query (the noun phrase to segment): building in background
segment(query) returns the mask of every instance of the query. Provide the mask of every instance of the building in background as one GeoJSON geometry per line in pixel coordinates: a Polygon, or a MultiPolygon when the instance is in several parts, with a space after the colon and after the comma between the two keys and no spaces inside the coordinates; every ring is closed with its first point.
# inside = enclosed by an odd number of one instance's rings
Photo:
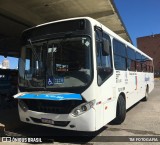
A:
{"type": "Polygon", "coordinates": [[[2,68],[5,69],[9,69],[10,67],[10,65],[9,60],[5,59],[2,61],[2,68]]]}
{"type": "Polygon", "coordinates": [[[146,36],[137,38],[137,47],[141,50],[147,54],[151,57],[153,58],[154,66],[155,77],[160,77],[160,34],[156,34],[154,35],[146,36]]]}

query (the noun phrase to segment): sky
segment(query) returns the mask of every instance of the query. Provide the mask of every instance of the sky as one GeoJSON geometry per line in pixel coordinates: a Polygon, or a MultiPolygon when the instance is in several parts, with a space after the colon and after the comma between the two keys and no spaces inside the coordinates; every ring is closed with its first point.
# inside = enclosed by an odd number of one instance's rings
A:
{"type": "MultiPolygon", "coordinates": [[[[141,37],[160,33],[160,0],[114,0],[122,20],[130,36],[132,41],[135,46],[137,45],[136,40],[137,37],[141,37]]],[[[18,64],[18,59],[8,57],[6,58],[10,60],[10,65],[11,69],[13,69],[17,68],[18,64]]],[[[0,56],[0,64],[4,58],[5,57],[0,56]]]]}
{"type": "Polygon", "coordinates": [[[9,60],[10,64],[10,68],[13,69],[17,69],[18,65],[18,58],[9,57],[5,58],[4,56],[0,56],[0,65],[4,59],[5,59],[9,60]]]}
{"type": "Polygon", "coordinates": [[[136,39],[137,37],[150,36],[148,35],[159,34],[160,32],[160,0],[114,0],[115,3],[121,17],[122,21],[123,21],[128,32],[131,38],[134,45],[137,46],[136,39]]]}

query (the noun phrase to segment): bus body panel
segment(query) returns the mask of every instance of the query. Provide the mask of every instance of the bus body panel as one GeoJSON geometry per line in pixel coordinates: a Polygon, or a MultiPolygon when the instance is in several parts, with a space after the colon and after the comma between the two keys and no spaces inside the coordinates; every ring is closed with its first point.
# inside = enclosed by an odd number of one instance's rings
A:
{"type": "Polygon", "coordinates": [[[115,79],[114,77],[110,77],[109,79],[100,86],[97,86],[96,93],[95,92],[96,100],[95,108],[96,112],[96,130],[100,129],[102,127],[106,124],[108,123],[115,118],[116,114],[117,96],[116,98],[115,87],[115,79]]]}

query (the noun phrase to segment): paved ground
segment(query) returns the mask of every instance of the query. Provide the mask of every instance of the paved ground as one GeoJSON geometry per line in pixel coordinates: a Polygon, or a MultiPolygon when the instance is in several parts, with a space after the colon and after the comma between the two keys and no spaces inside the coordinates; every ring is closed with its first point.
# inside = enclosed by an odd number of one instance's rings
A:
{"type": "MultiPolygon", "coordinates": [[[[103,145],[105,144],[110,145],[114,145],[121,144],[123,143],[113,142],[100,142],[106,139],[110,139],[110,140],[114,139],[108,136],[122,136],[122,137],[118,137],[118,140],[122,139],[123,141],[123,137],[127,136],[135,136],[133,137],[140,136],[158,136],[160,141],[160,81],[156,80],[155,83],[155,87],[154,91],[150,94],[149,100],[146,102],[142,102],[142,101],[138,103],[129,110],[128,110],[125,122],[123,124],[119,125],[107,125],[99,131],[91,135],[94,135],[90,137],[88,133],[84,135],[88,137],[83,138],[83,140],[87,145],[91,144],[98,145],[103,145]]],[[[0,113],[0,123],[5,124],[6,126],[6,133],[9,135],[22,136],[20,135],[30,136],[34,135],[45,136],[62,135],[61,134],[69,136],[71,136],[70,139],[67,143],[65,138],[59,137],[54,138],[54,144],[77,144],[77,141],[81,142],[82,138],[78,137],[76,137],[82,133],[78,133],[74,132],[55,129],[38,126],[31,125],[22,123],[19,121],[18,116],[17,109],[13,109],[11,110],[1,110],[0,113]]],[[[137,143],[139,142],[128,143],[130,142],[124,142],[123,145],[133,144],[136,145],[141,145],[146,144],[144,145],[160,144],[160,142],[158,143],[144,142],[137,143]]],[[[47,140],[49,144],[53,142],[52,140],[47,140]]],[[[11,143],[17,145],[23,143],[11,143]]],[[[5,143],[0,143],[5,145],[7,144],[5,143]]]]}

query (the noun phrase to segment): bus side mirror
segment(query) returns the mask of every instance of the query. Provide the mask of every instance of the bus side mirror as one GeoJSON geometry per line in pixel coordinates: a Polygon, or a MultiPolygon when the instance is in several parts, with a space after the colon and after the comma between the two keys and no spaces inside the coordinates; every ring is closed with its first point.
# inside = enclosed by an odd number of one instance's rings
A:
{"type": "Polygon", "coordinates": [[[110,43],[108,39],[104,39],[103,37],[103,46],[102,55],[104,56],[108,56],[110,53],[110,43]]]}

